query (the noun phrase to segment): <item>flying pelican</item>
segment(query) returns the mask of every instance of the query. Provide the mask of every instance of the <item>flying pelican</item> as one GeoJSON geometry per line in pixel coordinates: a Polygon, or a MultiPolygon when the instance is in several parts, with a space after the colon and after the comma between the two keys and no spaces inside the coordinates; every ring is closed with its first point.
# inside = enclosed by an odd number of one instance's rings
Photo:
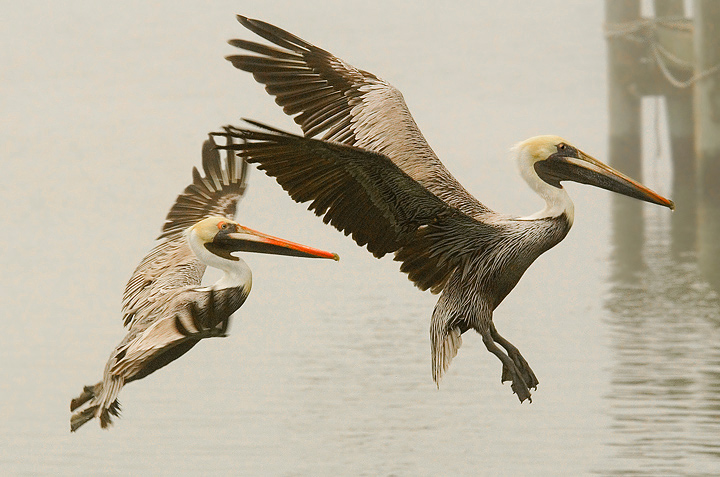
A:
{"type": "Polygon", "coordinates": [[[521,142],[512,149],[521,177],[546,202],[545,208],[529,217],[514,217],[496,213],[471,196],[447,170],[424,139],[398,90],[373,74],[353,67],[330,53],[268,23],[238,16],[239,23],[277,46],[232,39],[229,44],[255,54],[227,57],[236,68],[250,72],[302,128],[305,138],[248,120],[259,129],[226,127],[223,136],[241,138],[246,142],[229,146],[277,180],[296,202],[311,202],[309,208],[378,257],[391,252],[417,287],[441,294],[430,321],[432,376],[437,385],[461,345],[461,334],[472,328],[480,334],[487,349],[503,362],[501,382],[509,381],[520,402],[531,398],[530,388],[537,388],[538,379],[516,347],[497,332],[491,314],[513,288],[534,259],[564,239],[574,220],[574,205],[560,182],[567,180],[588,184],[673,209],[675,204],[588,155],[557,136],[537,136],[521,142]],[[324,132],[321,140],[311,138],[324,132]]]}
{"type": "Polygon", "coordinates": [[[99,417],[101,427],[106,428],[111,422],[111,416],[118,416],[120,409],[117,396],[125,384],[145,377],[183,355],[202,339],[226,336],[231,315],[242,305],[250,292],[252,284],[251,270],[241,258],[234,256],[232,252],[242,251],[295,256],[339,259],[337,255],[283,240],[249,229],[230,219],[235,214],[237,202],[245,191],[247,165],[243,162],[239,169],[235,155],[229,151],[225,168],[213,140],[203,144],[203,177],[193,167],[193,181],[178,198],[169,212],[157,245],[143,259],[128,282],[123,297],[123,318],[125,326],[129,327],[127,335],[113,351],[107,363],[102,380],[93,386],[85,386],[82,394],[71,401],[71,412],[89,403],[71,416],[71,432],[95,417],[99,417]],[[225,272],[213,286],[200,285],[207,265],[225,272]]]}

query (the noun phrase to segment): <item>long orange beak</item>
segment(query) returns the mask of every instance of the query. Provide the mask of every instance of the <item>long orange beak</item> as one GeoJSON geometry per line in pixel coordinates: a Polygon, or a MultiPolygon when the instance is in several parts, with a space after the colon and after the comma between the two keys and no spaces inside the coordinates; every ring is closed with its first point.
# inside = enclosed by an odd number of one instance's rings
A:
{"type": "Polygon", "coordinates": [[[215,245],[219,246],[231,252],[240,251],[311,258],[325,258],[339,261],[339,256],[335,253],[325,251],[300,244],[265,234],[240,225],[240,231],[227,234],[215,245]]]}

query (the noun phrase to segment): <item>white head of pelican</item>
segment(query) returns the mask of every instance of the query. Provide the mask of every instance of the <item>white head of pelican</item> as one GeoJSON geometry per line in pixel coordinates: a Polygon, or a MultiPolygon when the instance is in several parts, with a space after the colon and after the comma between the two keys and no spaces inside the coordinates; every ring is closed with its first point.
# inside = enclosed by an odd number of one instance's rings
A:
{"type": "Polygon", "coordinates": [[[572,226],[574,219],[574,206],[569,196],[560,183],[566,180],[590,185],[674,209],[673,203],[619,172],[576,148],[560,137],[552,135],[544,135],[530,138],[515,145],[512,149],[520,175],[533,190],[545,200],[546,208],[527,218],[556,217],[564,213],[572,226]]]}
{"type": "Polygon", "coordinates": [[[225,272],[224,276],[215,284],[215,288],[223,288],[243,284],[249,292],[252,281],[250,269],[241,257],[232,254],[235,252],[249,252],[312,258],[324,258],[340,260],[337,254],[316,249],[275,237],[256,231],[224,217],[215,216],[204,219],[188,229],[186,235],[191,249],[198,259],[207,265],[225,272]]]}

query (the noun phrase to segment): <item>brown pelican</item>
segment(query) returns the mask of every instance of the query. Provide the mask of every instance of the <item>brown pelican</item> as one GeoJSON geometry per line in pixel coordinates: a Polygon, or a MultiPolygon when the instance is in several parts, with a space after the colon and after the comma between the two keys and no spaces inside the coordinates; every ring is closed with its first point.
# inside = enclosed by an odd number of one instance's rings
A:
{"type": "Polygon", "coordinates": [[[243,162],[239,169],[234,154],[229,152],[225,168],[213,141],[206,141],[203,147],[204,178],[193,168],[193,181],[178,198],[168,214],[158,245],[154,247],[138,266],[127,284],[123,297],[123,318],[129,332],[112,353],[107,363],[102,380],[93,386],[86,386],[82,394],[71,401],[71,412],[89,403],[71,416],[71,432],[95,417],[99,417],[101,427],[106,428],[111,422],[111,416],[118,416],[120,408],[117,397],[124,384],[143,378],[183,355],[202,339],[226,336],[231,315],[242,305],[250,292],[252,283],[251,271],[245,262],[231,252],[243,251],[294,256],[338,259],[337,255],[279,239],[247,228],[228,218],[234,216],[238,200],[244,194],[247,165],[243,162]],[[211,286],[200,285],[207,265],[225,272],[221,279],[211,286]]]}
{"type": "Polygon", "coordinates": [[[237,16],[245,27],[276,45],[272,46],[244,40],[230,40],[230,44],[255,54],[228,56],[235,67],[251,73],[305,132],[304,138],[250,121],[257,129],[227,127],[220,135],[242,138],[246,143],[229,146],[271,176],[298,202],[312,201],[308,207],[378,257],[393,251],[400,267],[419,288],[441,294],[431,319],[432,377],[437,384],[461,345],[461,334],[470,329],[478,331],[487,349],[498,357],[503,365],[501,381],[510,381],[521,402],[531,397],[529,388],[537,388],[537,378],[516,347],[498,333],[492,321],[492,313],[513,288],[534,259],[564,239],[574,220],[574,206],[560,181],[569,180],[587,184],[674,209],[673,203],[583,152],[557,136],[538,136],[517,144],[512,150],[522,177],[546,202],[545,208],[532,216],[516,217],[495,213],[470,195],[446,169],[424,139],[398,90],[373,74],[354,67],[326,51],[266,22],[237,16]],[[321,140],[310,138],[324,132],[321,140]]]}

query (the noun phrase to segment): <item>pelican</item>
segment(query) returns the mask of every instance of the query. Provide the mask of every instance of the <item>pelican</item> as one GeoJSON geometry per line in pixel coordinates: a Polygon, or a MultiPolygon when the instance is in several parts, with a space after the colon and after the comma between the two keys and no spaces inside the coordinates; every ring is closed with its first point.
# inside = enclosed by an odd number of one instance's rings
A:
{"type": "Polygon", "coordinates": [[[123,297],[123,320],[128,329],[127,335],[113,351],[106,365],[102,381],[92,386],[85,386],[81,395],[71,401],[71,411],[78,409],[71,417],[72,432],[93,418],[98,417],[102,429],[111,424],[111,416],[118,416],[120,409],[117,396],[125,384],[145,377],[183,355],[202,339],[226,336],[231,316],[245,301],[251,290],[252,282],[251,270],[243,260],[231,253],[239,251],[295,256],[338,259],[337,255],[270,236],[245,227],[229,218],[234,216],[238,201],[245,191],[247,165],[243,162],[239,169],[234,153],[229,153],[224,168],[214,142],[208,139],[203,146],[203,160],[204,178],[194,167],[193,181],[178,198],[168,214],[158,243],[141,262],[128,282],[123,297]],[[200,285],[207,265],[225,272],[222,277],[210,287],[200,285]]]}
{"type": "Polygon", "coordinates": [[[237,68],[251,73],[305,132],[302,137],[246,119],[253,128],[227,127],[217,134],[247,142],[227,146],[271,176],[298,202],[310,202],[309,209],[366,248],[378,258],[390,252],[402,263],[400,268],[418,288],[441,294],[432,315],[430,330],[433,381],[438,385],[462,343],[461,335],[472,328],[481,335],[485,347],[502,362],[501,382],[511,381],[511,388],[521,402],[531,399],[530,388],[537,389],[538,381],[530,366],[515,346],[498,333],[491,316],[536,258],[560,242],[570,230],[574,219],[574,205],[560,182],[571,181],[587,184],[674,209],[674,203],[606,165],[557,136],[537,136],[518,143],[512,150],[521,177],[545,202],[545,208],[530,216],[518,217],[495,213],[468,193],[439,160],[419,130],[398,90],[372,73],[355,68],[334,55],[266,22],[237,16],[240,23],[275,46],[244,40],[229,40],[230,44],[251,53],[226,57],[237,68]]]}

